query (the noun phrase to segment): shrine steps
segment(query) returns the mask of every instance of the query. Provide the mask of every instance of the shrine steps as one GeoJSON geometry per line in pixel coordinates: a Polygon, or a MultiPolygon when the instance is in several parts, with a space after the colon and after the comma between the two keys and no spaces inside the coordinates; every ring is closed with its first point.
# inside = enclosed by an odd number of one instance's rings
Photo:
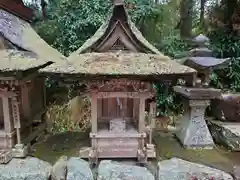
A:
{"type": "MultiPolygon", "coordinates": [[[[110,159],[119,158],[137,158],[138,156],[138,148],[114,148],[116,149],[110,148],[99,148],[97,156],[99,157],[97,158],[112,158],[110,159]]],[[[81,149],[79,153],[80,157],[86,159],[84,158],[89,158],[89,154],[91,153],[92,149],[91,147],[86,147],[82,149],[81,149]]],[[[155,149],[148,149],[147,147],[147,158],[156,158],[156,153],[155,149]]]]}

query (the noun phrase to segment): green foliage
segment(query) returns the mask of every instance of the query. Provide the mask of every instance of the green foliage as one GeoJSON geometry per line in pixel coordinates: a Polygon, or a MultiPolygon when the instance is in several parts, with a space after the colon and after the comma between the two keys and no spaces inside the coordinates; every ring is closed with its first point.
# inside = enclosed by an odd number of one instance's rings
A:
{"type": "MultiPolygon", "coordinates": [[[[170,113],[179,114],[181,111],[182,106],[180,97],[176,94],[174,92],[172,88],[168,87],[163,84],[158,84],[156,85],[157,93],[157,104],[160,116],[161,115],[169,115],[170,113]]],[[[185,57],[190,49],[192,47],[178,36],[169,36],[171,37],[166,37],[161,41],[157,45],[158,49],[166,55],[169,56],[174,59],[185,57]]]]}
{"type": "Polygon", "coordinates": [[[156,98],[157,103],[158,115],[162,115],[167,116],[171,114],[171,113],[175,114],[179,114],[181,112],[182,104],[181,104],[179,96],[174,93],[173,89],[170,87],[165,86],[167,85],[162,84],[158,84],[156,85],[157,95],[157,100],[156,98]]]}
{"type": "Polygon", "coordinates": [[[236,36],[225,29],[219,29],[216,31],[214,31],[210,33],[212,48],[214,51],[216,57],[223,58],[232,58],[231,63],[228,69],[222,73],[220,74],[216,74],[216,73],[212,75],[212,84],[217,87],[219,88],[230,89],[230,90],[239,92],[240,90],[240,41],[240,37],[236,36]]]}
{"type": "Polygon", "coordinates": [[[179,8],[180,0],[170,0],[166,2],[156,5],[151,14],[149,14],[146,16],[141,18],[140,31],[144,34],[147,39],[156,44],[164,38],[166,37],[170,37],[175,35],[179,32],[174,28],[176,27],[178,22],[179,22],[179,8]]]}
{"type": "Polygon", "coordinates": [[[80,2],[77,0],[61,0],[54,4],[50,4],[49,13],[48,11],[49,16],[47,21],[39,22],[36,27],[40,35],[49,43],[66,55],[75,50],[89,37],[94,34],[96,30],[101,24],[105,18],[105,14],[107,14],[110,7],[108,1],[100,0],[91,1],[83,0],[80,2]]]}
{"type": "Polygon", "coordinates": [[[158,49],[166,55],[171,57],[175,59],[179,58],[186,57],[186,56],[188,52],[191,48],[192,47],[178,36],[169,36],[171,37],[166,37],[158,44],[157,45],[158,49]]]}

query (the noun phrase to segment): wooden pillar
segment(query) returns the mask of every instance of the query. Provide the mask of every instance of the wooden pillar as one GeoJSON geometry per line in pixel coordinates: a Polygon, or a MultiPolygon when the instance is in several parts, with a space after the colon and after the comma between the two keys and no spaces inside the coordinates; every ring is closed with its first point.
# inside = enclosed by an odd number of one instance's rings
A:
{"type": "Polygon", "coordinates": [[[16,97],[13,97],[12,100],[12,113],[14,124],[14,128],[16,129],[17,135],[17,144],[21,144],[21,136],[20,132],[21,124],[20,119],[19,108],[19,104],[16,97]]]}
{"type": "Polygon", "coordinates": [[[26,83],[24,83],[23,85],[22,83],[21,92],[22,105],[23,109],[24,117],[25,118],[29,120],[31,117],[31,111],[29,99],[29,94],[28,87],[26,83]]]}
{"type": "Polygon", "coordinates": [[[97,133],[97,97],[95,93],[92,93],[91,98],[91,127],[92,127],[91,129],[92,133],[97,133]]]}
{"type": "Polygon", "coordinates": [[[139,133],[143,133],[144,132],[145,120],[145,98],[141,96],[140,95],[139,110],[139,124],[138,124],[139,126],[138,131],[139,129],[139,133]]]}
{"type": "Polygon", "coordinates": [[[150,105],[150,113],[149,111],[151,118],[150,116],[151,120],[150,124],[151,128],[154,128],[156,125],[156,121],[155,123],[156,117],[156,102],[151,102],[150,105]]]}
{"type": "Polygon", "coordinates": [[[150,105],[150,113],[149,111],[150,115],[150,122],[149,127],[150,125],[149,140],[149,144],[152,144],[152,130],[156,125],[155,119],[156,117],[156,103],[155,102],[151,102],[150,105]]]}
{"type": "Polygon", "coordinates": [[[9,98],[4,96],[2,97],[3,109],[4,125],[4,129],[6,133],[11,133],[12,131],[12,127],[10,115],[9,99],[9,98]]]}
{"type": "Polygon", "coordinates": [[[104,99],[100,98],[98,99],[97,100],[97,104],[98,102],[97,107],[97,119],[101,119],[102,117],[102,108],[103,100],[104,99]]]}
{"type": "Polygon", "coordinates": [[[97,110],[98,112],[97,105],[97,98],[95,93],[92,93],[91,96],[91,131],[93,134],[93,136],[91,138],[92,149],[95,150],[97,149],[97,138],[96,140],[95,135],[97,132],[97,110]]]}
{"type": "Polygon", "coordinates": [[[136,98],[133,98],[133,110],[132,108],[133,112],[133,120],[135,121],[137,119],[136,110],[136,98]]]}

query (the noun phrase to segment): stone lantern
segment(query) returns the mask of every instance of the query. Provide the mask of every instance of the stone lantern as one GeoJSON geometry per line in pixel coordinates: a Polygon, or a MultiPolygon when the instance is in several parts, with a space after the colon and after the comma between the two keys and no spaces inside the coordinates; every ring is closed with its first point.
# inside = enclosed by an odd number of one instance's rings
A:
{"type": "Polygon", "coordinates": [[[209,87],[210,80],[210,76],[213,70],[220,70],[227,67],[229,63],[230,59],[220,59],[213,57],[213,54],[211,50],[206,47],[209,43],[209,39],[203,35],[199,35],[193,39],[194,46],[196,47],[189,52],[189,56],[183,59],[181,63],[194,69],[197,70],[198,74],[194,87],[175,86],[173,90],[183,96],[184,104],[184,114],[180,120],[181,123],[177,130],[176,135],[185,147],[192,148],[206,148],[211,149],[215,146],[211,135],[207,126],[205,119],[205,112],[206,108],[210,105],[210,101],[217,98],[221,97],[221,90],[209,87]]]}

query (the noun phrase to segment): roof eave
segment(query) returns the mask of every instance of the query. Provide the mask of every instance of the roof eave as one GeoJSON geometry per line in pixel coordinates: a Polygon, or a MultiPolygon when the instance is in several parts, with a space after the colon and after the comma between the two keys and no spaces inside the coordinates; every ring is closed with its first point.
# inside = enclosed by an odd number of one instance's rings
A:
{"type": "Polygon", "coordinates": [[[31,22],[33,17],[33,13],[32,9],[27,7],[22,4],[19,4],[13,1],[7,0],[1,0],[0,4],[0,8],[1,8],[19,17],[24,20],[29,21],[27,22],[31,22]]]}

